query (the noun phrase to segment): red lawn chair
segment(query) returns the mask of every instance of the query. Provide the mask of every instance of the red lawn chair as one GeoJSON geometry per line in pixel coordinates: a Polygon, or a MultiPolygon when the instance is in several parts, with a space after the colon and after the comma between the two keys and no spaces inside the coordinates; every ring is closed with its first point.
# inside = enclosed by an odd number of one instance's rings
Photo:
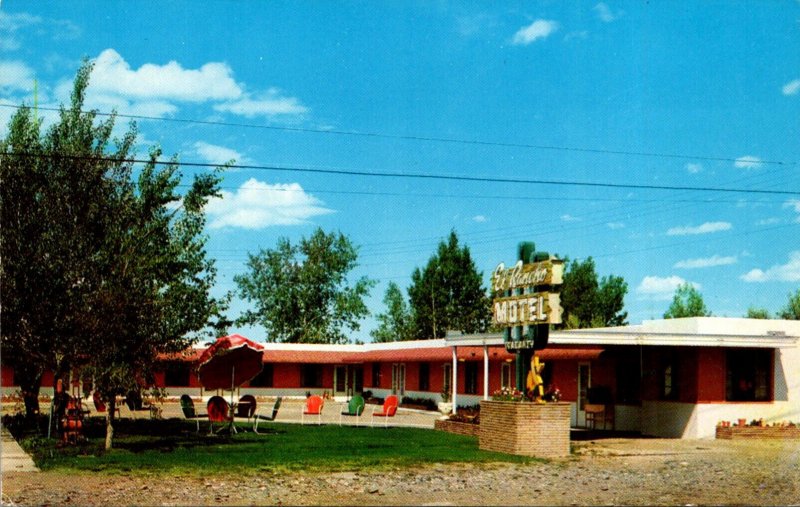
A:
{"type": "MultiPolygon", "coordinates": [[[[107,411],[107,407],[105,403],[101,398],[99,391],[94,391],[93,396],[93,401],[96,411],[99,413],[105,414],[107,411]]],[[[120,407],[115,405],[115,412],[117,417],[121,417],[120,412],[120,407]]]]}
{"type": "MultiPolygon", "coordinates": [[[[233,418],[230,410],[230,406],[226,400],[220,396],[214,396],[209,399],[207,406],[207,409],[210,426],[210,433],[212,433],[214,422],[227,423],[228,428],[235,433],[236,431],[235,425],[233,425],[233,418]]],[[[224,426],[217,431],[219,432],[226,428],[224,426]]]]}
{"type": "Polygon", "coordinates": [[[387,427],[388,425],[388,419],[395,416],[398,406],[398,399],[396,395],[389,395],[385,400],[381,412],[375,412],[377,407],[373,408],[373,411],[371,421],[371,425],[374,426],[375,417],[384,417],[384,426],[387,427]]]}
{"type": "Polygon", "coordinates": [[[305,415],[309,415],[311,416],[316,415],[318,420],[318,425],[322,424],[321,423],[321,414],[324,404],[324,400],[320,396],[316,395],[312,395],[307,398],[304,410],[301,417],[301,424],[304,424],[305,415]]]}

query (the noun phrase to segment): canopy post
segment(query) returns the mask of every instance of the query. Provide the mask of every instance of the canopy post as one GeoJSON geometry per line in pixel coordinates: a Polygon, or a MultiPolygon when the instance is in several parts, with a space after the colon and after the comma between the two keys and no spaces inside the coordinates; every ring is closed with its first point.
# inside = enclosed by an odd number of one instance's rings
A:
{"type": "Polygon", "coordinates": [[[457,372],[458,365],[457,356],[457,347],[453,345],[452,350],[452,377],[451,381],[452,397],[452,413],[455,414],[457,413],[457,381],[458,377],[457,372]]]}
{"type": "Polygon", "coordinates": [[[483,400],[489,400],[489,395],[488,391],[489,389],[489,364],[488,345],[484,344],[483,347],[484,371],[483,372],[483,400]]]}

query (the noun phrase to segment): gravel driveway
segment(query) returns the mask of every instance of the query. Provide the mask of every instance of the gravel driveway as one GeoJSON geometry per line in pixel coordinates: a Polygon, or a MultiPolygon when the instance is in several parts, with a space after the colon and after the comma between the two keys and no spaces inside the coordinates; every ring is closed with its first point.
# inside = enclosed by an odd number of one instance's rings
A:
{"type": "Polygon", "coordinates": [[[574,443],[574,453],[570,458],[529,465],[431,465],[419,469],[382,472],[358,471],[321,474],[301,473],[280,476],[257,474],[247,477],[172,477],[164,479],[86,474],[66,476],[54,473],[3,473],[2,504],[49,505],[246,505],[250,504],[431,505],[520,505],[605,505],[609,504],[652,505],[718,504],[757,505],[800,504],[800,441],[743,441],[636,439],[607,439],[574,443]]]}

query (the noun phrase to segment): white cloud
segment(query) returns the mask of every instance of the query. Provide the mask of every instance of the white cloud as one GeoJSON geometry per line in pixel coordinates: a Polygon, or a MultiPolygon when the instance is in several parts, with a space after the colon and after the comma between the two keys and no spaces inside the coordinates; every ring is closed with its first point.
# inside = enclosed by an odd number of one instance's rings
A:
{"type": "Polygon", "coordinates": [[[765,271],[757,268],[750,271],[739,278],[747,282],[765,282],[769,281],[792,282],[796,282],[800,281],[800,251],[794,251],[789,253],[789,261],[785,264],[772,266],[765,271]]]}
{"type": "Polygon", "coordinates": [[[538,19],[531,24],[518,30],[515,34],[512,40],[512,45],[528,45],[536,40],[546,38],[558,29],[558,23],[550,20],[538,19]]]}
{"type": "Polygon", "coordinates": [[[625,227],[625,224],[621,222],[611,222],[606,224],[610,229],[615,230],[621,229],[625,227]]]}
{"type": "Polygon", "coordinates": [[[667,230],[667,235],[672,236],[705,234],[729,230],[732,228],[732,224],[728,222],[707,222],[697,226],[674,227],[667,230]]]}
{"type": "Polygon", "coordinates": [[[763,164],[762,160],[758,157],[747,155],[737,158],[734,163],[735,167],[740,168],[744,168],[748,169],[753,168],[760,168],[763,164]]]}
{"type": "Polygon", "coordinates": [[[283,96],[279,90],[275,89],[271,89],[257,98],[247,95],[237,100],[221,104],[215,105],[214,109],[221,112],[228,112],[250,118],[257,116],[298,115],[306,113],[309,110],[296,98],[283,96]]]}
{"type": "Polygon", "coordinates": [[[797,95],[800,90],[800,79],[796,79],[786,84],[782,87],[782,93],[785,95],[797,95]]]}
{"type": "Polygon", "coordinates": [[[564,222],[573,222],[580,221],[580,219],[569,214],[565,214],[560,216],[560,220],[564,222]]]}
{"type": "Polygon", "coordinates": [[[234,192],[222,191],[222,197],[209,200],[206,210],[211,219],[209,227],[213,229],[228,227],[238,227],[248,229],[259,229],[272,226],[299,225],[305,223],[312,217],[333,213],[335,211],[325,207],[321,201],[304,191],[299,183],[281,184],[271,184],[251,178],[234,192]]]}
{"type": "Polygon", "coordinates": [[[23,62],[19,61],[0,61],[0,89],[8,91],[29,91],[33,89],[33,83],[35,78],[33,70],[23,62]]]}
{"type": "Polygon", "coordinates": [[[794,212],[800,213],[800,200],[795,199],[791,199],[786,201],[783,205],[784,208],[792,208],[794,212]]]}
{"type": "Polygon", "coordinates": [[[239,163],[247,163],[246,159],[240,153],[235,150],[221,146],[208,143],[201,141],[199,141],[194,144],[194,148],[198,155],[209,163],[221,165],[233,160],[239,163]]]}
{"type": "Polygon", "coordinates": [[[686,169],[689,173],[694,174],[701,172],[703,168],[702,164],[696,163],[687,163],[686,165],[686,169]]]}
{"type": "Polygon", "coordinates": [[[777,224],[781,222],[781,219],[774,217],[770,218],[757,220],[755,224],[759,226],[773,225],[777,224]]]}
{"type": "Polygon", "coordinates": [[[472,220],[479,223],[483,223],[488,222],[488,218],[486,216],[482,215],[477,215],[473,217],[472,220]]]}
{"type": "Polygon", "coordinates": [[[154,100],[155,99],[197,102],[212,100],[228,100],[240,98],[243,89],[233,80],[232,70],[227,64],[219,62],[210,62],[197,69],[185,69],[175,61],[171,61],[164,65],[148,63],[142,65],[139,69],[133,70],[120,54],[112,49],[106,49],[96,58],[90,86],[96,93],[118,95],[138,99],[154,100]]]}
{"type": "Polygon", "coordinates": [[[712,257],[706,258],[699,258],[683,260],[678,262],[674,266],[674,268],[687,269],[694,269],[712,267],[735,264],[737,261],[737,256],[725,256],[713,255],[712,257]]]}
{"type": "MultiPolygon", "coordinates": [[[[647,299],[658,300],[670,300],[678,286],[687,283],[683,278],[674,275],[669,277],[645,276],[635,291],[647,299]]],[[[691,285],[698,289],[700,288],[699,284],[691,283],[691,285]]]]}
{"type": "Polygon", "coordinates": [[[40,24],[43,21],[41,17],[30,15],[26,13],[10,14],[0,11],[0,50],[7,51],[14,51],[20,48],[22,44],[18,38],[16,32],[26,27],[40,24]]]}
{"type": "Polygon", "coordinates": [[[609,6],[602,2],[594,6],[593,9],[601,21],[608,23],[612,22],[619,18],[623,13],[622,11],[617,11],[617,14],[613,13],[609,6]]]}

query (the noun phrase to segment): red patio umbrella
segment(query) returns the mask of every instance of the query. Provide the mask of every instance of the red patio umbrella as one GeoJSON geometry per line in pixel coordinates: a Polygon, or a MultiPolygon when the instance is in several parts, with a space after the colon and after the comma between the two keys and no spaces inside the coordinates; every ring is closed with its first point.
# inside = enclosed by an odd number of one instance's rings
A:
{"type": "Polygon", "coordinates": [[[263,365],[263,346],[237,334],[219,338],[200,356],[198,370],[199,379],[204,388],[209,390],[224,389],[233,389],[253,378],[261,372],[263,365]]]}

